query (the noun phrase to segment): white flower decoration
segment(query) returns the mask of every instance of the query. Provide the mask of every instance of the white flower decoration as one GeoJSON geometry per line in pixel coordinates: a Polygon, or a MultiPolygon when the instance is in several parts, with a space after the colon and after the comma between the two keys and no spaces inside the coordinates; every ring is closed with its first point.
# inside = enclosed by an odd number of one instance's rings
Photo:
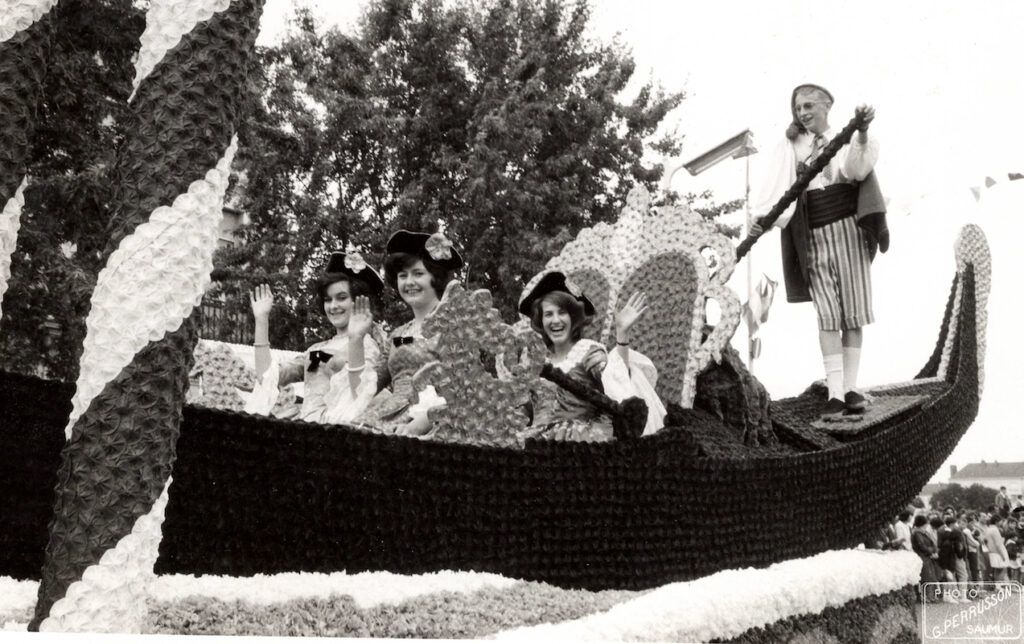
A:
{"type": "Polygon", "coordinates": [[[431,235],[425,243],[425,248],[430,257],[435,261],[439,261],[443,259],[451,259],[452,255],[452,242],[442,233],[438,232],[431,235]]]}
{"type": "Polygon", "coordinates": [[[367,268],[367,264],[361,254],[357,252],[347,253],[344,260],[344,266],[355,273],[359,273],[367,268]]]}

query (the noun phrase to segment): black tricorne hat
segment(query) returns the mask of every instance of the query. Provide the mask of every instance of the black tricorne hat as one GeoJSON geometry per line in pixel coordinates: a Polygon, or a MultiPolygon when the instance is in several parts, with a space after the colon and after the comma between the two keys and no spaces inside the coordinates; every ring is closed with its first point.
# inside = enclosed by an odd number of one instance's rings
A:
{"type": "Polygon", "coordinates": [[[325,274],[344,274],[361,280],[367,284],[373,294],[378,295],[384,291],[384,283],[379,273],[364,260],[360,253],[356,252],[347,253],[335,250],[331,255],[323,272],[325,274]]]}
{"type": "Polygon", "coordinates": [[[464,261],[449,239],[441,232],[430,234],[403,230],[399,230],[392,235],[386,244],[386,254],[405,253],[416,255],[430,259],[448,270],[458,270],[464,265],[464,261]]]}
{"type": "Polygon", "coordinates": [[[596,311],[593,304],[576,284],[571,281],[561,271],[551,271],[544,275],[530,291],[522,295],[518,307],[519,312],[528,317],[531,316],[534,302],[551,292],[560,291],[570,295],[583,305],[585,314],[592,317],[596,311]]]}

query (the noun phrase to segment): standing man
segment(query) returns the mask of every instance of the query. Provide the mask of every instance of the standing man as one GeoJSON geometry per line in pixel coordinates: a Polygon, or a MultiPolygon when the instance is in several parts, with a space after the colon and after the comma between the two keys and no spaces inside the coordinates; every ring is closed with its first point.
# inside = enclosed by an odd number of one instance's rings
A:
{"type": "MultiPolygon", "coordinates": [[[[889,238],[885,220],[885,203],[872,170],[878,158],[879,143],[867,133],[875,110],[866,104],[855,109],[862,122],[851,143],[843,147],[801,195],[775,222],[781,231],[784,275],[788,302],[814,302],[829,398],[821,414],[825,421],[846,414],[862,414],[867,403],[856,387],[863,338],[862,327],[873,322],[870,265],[877,249],[887,251],[889,238]]],[[[756,217],[764,216],[796,179],[797,172],[813,162],[835,135],[827,120],[834,98],[829,91],[817,85],[807,84],[794,88],[791,99],[793,121],[786,131],[786,139],[778,145],[753,211],[756,217]]],[[[757,236],[764,231],[757,219],[749,231],[757,236]]]]}
{"type": "Polygon", "coordinates": [[[1010,514],[1011,506],[1010,500],[1005,486],[1001,486],[995,498],[995,504],[996,510],[1003,518],[1007,518],[1010,514]]]}

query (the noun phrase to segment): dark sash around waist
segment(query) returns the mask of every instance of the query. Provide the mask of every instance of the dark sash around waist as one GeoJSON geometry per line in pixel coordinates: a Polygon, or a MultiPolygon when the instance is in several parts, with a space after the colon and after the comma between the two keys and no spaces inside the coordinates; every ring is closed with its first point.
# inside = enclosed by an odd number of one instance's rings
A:
{"type": "Polygon", "coordinates": [[[838,183],[822,189],[810,190],[805,193],[806,206],[809,228],[813,229],[820,228],[839,220],[856,214],[858,197],[858,185],[846,183],[838,183]]]}

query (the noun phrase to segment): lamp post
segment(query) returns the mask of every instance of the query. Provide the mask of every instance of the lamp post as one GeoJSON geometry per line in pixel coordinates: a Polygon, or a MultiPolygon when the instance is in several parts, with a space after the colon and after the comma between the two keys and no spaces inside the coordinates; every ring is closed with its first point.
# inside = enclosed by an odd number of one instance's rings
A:
{"type": "MultiPolygon", "coordinates": [[[[748,232],[752,224],[752,215],[750,207],[750,156],[758,151],[753,142],[753,132],[748,128],[687,162],[679,164],[669,164],[661,183],[661,189],[668,191],[672,178],[679,169],[685,168],[691,176],[696,176],[728,158],[736,159],[745,158],[745,212],[746,228],[748,232]]],[[[755,345],[750,323],[748,326],[748,368],[752,375],[755,356],[755,345]]],[[[752,257],[747,258],[747,296],[748,308],[753,296],[752,257]]]]}

